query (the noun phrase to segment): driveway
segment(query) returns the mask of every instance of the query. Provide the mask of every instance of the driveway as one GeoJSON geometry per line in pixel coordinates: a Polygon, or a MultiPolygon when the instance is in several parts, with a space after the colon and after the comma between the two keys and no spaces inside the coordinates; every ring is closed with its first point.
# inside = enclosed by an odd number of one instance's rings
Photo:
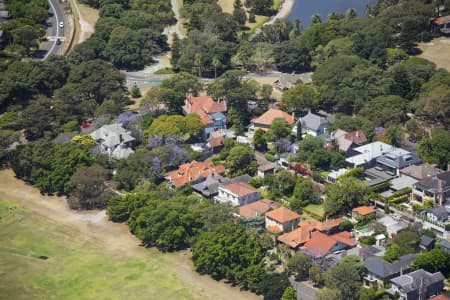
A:
{"type": "Polygon", "coordinates": [[[291,284],[294,288],[296,291],[297,296],[297,300],[314,300],[316,292],[316,289],[302,282],[298,282],[293,280],[294,279],[290,279],[291,284]]]}

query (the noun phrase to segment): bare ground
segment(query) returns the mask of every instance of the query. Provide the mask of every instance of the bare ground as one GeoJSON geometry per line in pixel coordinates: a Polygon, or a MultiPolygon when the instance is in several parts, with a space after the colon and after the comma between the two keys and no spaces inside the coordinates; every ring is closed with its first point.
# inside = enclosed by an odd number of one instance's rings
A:
{"type": "MultiPolygon", "coordinates": [[[[15,178],[12,170],[0,170],[0,194],[7,200],[21,203],[27,209],[32,211],[36,214],[58,224],[71,232],[76,232],[78,236],[85,236],[91,243],[95,243],[99,249],[105,249],[116,254],[134,259],[145,258],[156,250],[139,247],[140,241],[130,233],[127,225],[115,223],[108,221],[105,211],[97,211],[81,212],[70,210],[67,205],[65,198],[52,196],[42,196],[37,189],[15,178]]],[[[189,251],[164,254],[164,263],[167,270],[182,281],[185,285],[201,294],[203,299],[262,299],[253,293],[241,291],[224,283],[215,281],[208,276],[202,276],[196,273],[189,257],[189,251]]]]}

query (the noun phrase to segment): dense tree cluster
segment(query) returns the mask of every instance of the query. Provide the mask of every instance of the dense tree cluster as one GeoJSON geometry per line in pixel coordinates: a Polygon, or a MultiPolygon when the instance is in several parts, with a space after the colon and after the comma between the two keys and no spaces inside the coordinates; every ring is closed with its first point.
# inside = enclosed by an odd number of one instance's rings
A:
{"type": "Polygon", "coordinates": [[[86,0],[85,3],[99,9],[100,18],[95,25],[95,32],[88,40],[81,44],[76,46],[69,59],[75,62],[86,61],[99,58],[104,59],[112,63],[115,67],[130,69],[138,69],[153,61],[153,56],[167,50],[167,37],[162,34],[163,27],[174,22],[174,16],[171,7],[170,2],[165,0],[151,1],[152,2],[138,0],[132,1],[123,1],[119,0],[109,1],[86,0]]]}

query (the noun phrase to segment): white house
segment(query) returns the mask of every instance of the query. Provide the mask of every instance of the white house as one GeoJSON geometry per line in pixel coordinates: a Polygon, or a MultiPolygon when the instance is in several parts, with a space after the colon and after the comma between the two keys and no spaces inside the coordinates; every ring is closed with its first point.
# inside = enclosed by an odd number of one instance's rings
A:
{"type": "Polygon", "coordinates": [[[249,204],[258,200],[262,198],[258,190],[248,184],[241,182],[236,182],[228,184],[219,187],[218,191],[218,195],[213,198],[217,202],[226,203],[230,203],[235,206],[240,206],[244,205],[249,204]]]}

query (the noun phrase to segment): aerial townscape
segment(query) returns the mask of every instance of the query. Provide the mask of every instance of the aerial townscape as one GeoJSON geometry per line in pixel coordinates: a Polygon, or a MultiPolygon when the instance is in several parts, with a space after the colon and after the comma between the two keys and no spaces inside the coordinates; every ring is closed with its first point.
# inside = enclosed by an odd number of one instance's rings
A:
{"type": "Polygon", "coordinates": [[[381,300],[450,300],[450,0],[0,0],[0,299],[108,299],[381,300]]]}

